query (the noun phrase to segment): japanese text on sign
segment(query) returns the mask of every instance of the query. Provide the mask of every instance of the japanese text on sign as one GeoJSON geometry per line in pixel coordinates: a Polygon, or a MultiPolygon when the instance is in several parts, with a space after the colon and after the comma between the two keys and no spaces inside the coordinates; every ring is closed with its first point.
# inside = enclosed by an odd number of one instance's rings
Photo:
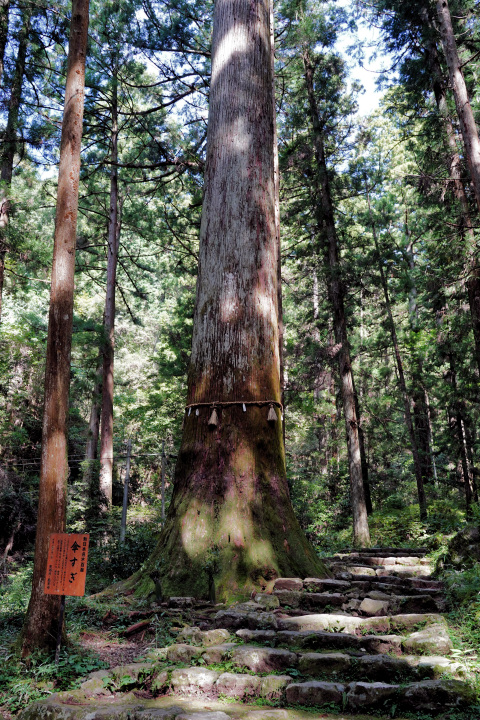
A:
{"type": "Polygon", "coordinates": [[[85,585],[89,540],[89,534],[51,534],[50,538],[44,592],[48,594],[76,596],[83,596],[85,592],[85,585]]]}

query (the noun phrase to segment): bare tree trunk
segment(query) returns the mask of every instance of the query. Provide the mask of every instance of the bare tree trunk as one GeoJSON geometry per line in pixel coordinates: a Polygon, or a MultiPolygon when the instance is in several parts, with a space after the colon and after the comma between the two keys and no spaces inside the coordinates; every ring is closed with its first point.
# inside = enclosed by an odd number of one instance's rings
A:
{"type": "Polygon", "coordinates": [[[8,40],[9,12],[10,0],[0,0],[0,82],[2,78],[4,65],[4,56],[5,50],[8,40]]]}
{"type": "Polygon", "coordinates": [[[26,657],[36,648],[55,648],[60,602],[60,596],[44,594],[44,586],[50,533],[65,531],[66,491],[68,470],[67,453],[67,428],[73,305],[76,235],[80,158],[84,100],[85,60],[86,56],[89,0],[74,0],[72,9],[64,111],[62,127],[50,302],[45,381],[45,395],[38,514],[32,592],[22,633],[22,656],[26,657]]]}
{"type": "Polygon", "coordinates": [[[188,377],[188,399],[182,441],[177,460],[173,496],[158,546],[143,571],[127,582],[146,594],[151,588],[150,572],[157,571],[162,575],[162,588],[167,594],[214,595],[221,599],[247,596],[255,588],[264,587],[280,574],[293,576],[325,571],[296,521],[288,492],[280,408],[280,374],[278,286],[278,241],[276,232],[273,133],[272,68],[269,0],[217,0],[214,7],[211,80],[205,184],[200,235],[200,254],[191,360],[188,377]]]}
{"type": "MultiPolygon", "coordinates": [[[[17,146],[17,136],[18,122],[26,60],[30,31],[32,7],[27,5],[23,12],[22,23],[19,35],[19,42],[15,65],[15,69],[9,96],[7,123],[3,137],[3,146],[1,158],[0,181],[0,320],[1,318],[5,266],[5,256],[8,248],[5,237],[9,219],[9,211],[10,207],[9,192],[12,179],[14,158],[17,146]]],[[[8,33],[8,6],[7,4],[6,31],[8,33]]]]}
{"type": "Polygon", "coordinates": [[[101,399],[102,387],[102,364],[97,369],[95,379],[95,383],[92,396],[88,435],[87,440],[85,454],[85,467],[83,475],[83,485],[86,494],[90,497],[92,492],[92,479],[94,464],[97,458],[100,421],[101,399]]]}
{"type": "MultiPolygon", "coordinates": [[[[422,468],[412,420],[410,405],[410,399],[407,388],[403,368],[403,364],[400,352],[389,296],[388,287],[381,259],[377,238],[375,225],[371,217],[372,232],[374,240],[382,286],[384,294],[386,308],[389,321],[393,348],[395,356],[399,382],[403,398],[404,404],[405,420],[410,438],[410,442],[413,459],[419,503],[420,517],[422,521],[427,519],[427,506],[422,474],[422,468]]],[[[369,194],[367,189],[368,208],[371,216],[371,210],[369,194]]]]}
{"type": "Polygon", "coordinates": [[[110,206],[108,230],[107,265],[107,291],[105,300],[103,354],[101,429],[100,442],[100,490],[101,504],[104,511],[110,508],[112,503],[113,463],[113,409],[114,387],[114,332],[116,275],[120,230],[118,190],[118,106],[117,83],[117,68],[115,68],[113,76],[112,100],[111,109],[112,114],[111,147],[110,206]]]}
{"type": "Polygon", "coordinates": [[[465,153],[471,176],[477,204],[480,212],[480,141],[462,71],[462,66],[459,58],[447,0],[436,0],[437,15],[440,25],[440,32],[442,40],[442,44],[448,68],[465,149],[465,153]]]}
{"type": "MultiPolygon", "coordinates": [[[[460,206],[466,245],[465,252],[467,261],[465,270],[467,291],[475,346],[475,357],[478,369],[480,374],[480,270],[475,235],[468,202],[462,177],[462,165],[457,146],[455,131],[449,115],[444,78],[435,42],[429,42],[427,46],[428,58],[432,76],[434,93],[437,106],[443,120],[446,137],[448,154],[447,167],[454,194],[460,206]]],[[[425,10],[423,16],[428,23],[428,17],[425,10]]]]}
{"type": "Polygon", "coordinates": [[[319,232],[323,229],[327,239],[324,250],[327,277],[328,293],[333,312],[335,341],[339,346],[338,355],[340,382],[346,428],[349,465],[354,545],[368,546],[370,542],[363,476],[359,428],[358,401],[355,396],[355,390],[348,341],[344,305],[344,289],[340,277],[340,266],[333,208],[331,200],[322,133],[314,91],[313,70],[309,49],[304,47],[303,54],[304,74],[308,97],[313,133],[315,155],[317,166],[317,175],[315,179],[320,200],[317,205],[319,232]]]}
{"type": "Polygon", "coordinates": [[[461,406],[458,395],[458,390],[456,376],[456,370],[453,353],[449,352],[450,378],[453,390],[454,404],[454,411],[452,417],[456,426],[459,448],[466,505],[466,519],[472,519],[472,504],[474,492],[473,489],[473,473],[469,462],[465,428],[461,406]]]}

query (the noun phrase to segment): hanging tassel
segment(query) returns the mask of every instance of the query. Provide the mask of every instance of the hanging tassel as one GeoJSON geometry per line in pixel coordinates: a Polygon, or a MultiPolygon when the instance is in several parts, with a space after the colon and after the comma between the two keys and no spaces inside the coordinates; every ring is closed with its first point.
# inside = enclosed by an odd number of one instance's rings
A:
{"type": "Polygon", "coordinates": [[[198,416],[199,416],[200,412],[199,414],[199,409],[197,408],[195,412],[195,415],[198,416]]]}
{"type": "Polygon", "coordinates": [[[208,422],[208,427],[212,429],[218,426],[218,416],[215,407],[214,407],[208,422]]]}
{"type": "Polygon", "coordinates": [[[269,409],[267,420],[268,422],[273,424],[277,422],[277,415],[275,410],[273,404],[270,404],[269,409]]]}

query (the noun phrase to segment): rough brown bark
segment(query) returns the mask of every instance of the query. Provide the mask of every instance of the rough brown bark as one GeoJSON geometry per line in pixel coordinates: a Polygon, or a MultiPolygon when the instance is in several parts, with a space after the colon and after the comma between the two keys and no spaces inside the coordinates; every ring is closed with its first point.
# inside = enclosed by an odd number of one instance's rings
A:
{"type": "MultiPolygon", "coordinates": [[[[422,473],[422,468],[412,418],[410,406],[410,398],[407,389],[403,367],[403,362],[401,357],[395,325],[391,309],[388,286],[381,260],[374,221],[371,220],[372,231],[378,263],[381,281],[390,328],[391,337],[395,356],[399,382],[404,404],[405,420],[410,439],[410,443],[414,466],[419,504],[420,518],[422,521],[427,519],[427,506],[422,473]]],[[[371,216],[370,198],[367,191],[368,208],[371,216]]]]}
{"type": "Polygon", "coordinates": [[[68,470],[67,455],[67,428],[73,305],[77,211],[84,96],[85,63],[88,23],[89,0],[73,0],[63,121],[62,126],[53,259],[45,379],[45,395],[38,514],[32,592],[22,633],[22,654],[25,658],[36,648],[51,648],[55,645],[61,596],[43,594],[50,533],[65,531],[66,491],[68,470]]]}
{"type": "Polygon", "coordinates": [[[363,476],[360,443],[358,405],[355,392],[348,340],[344,304],[344,290],[340,275],[340,265],[334,215],[329,186],[322,133],[314,91],[313,68],[308,48],[304,48],[303,53],[304,74],[308,97],[313,132],[315,156],[317,167],[317,174],[315,178],[318,188],[319,201],[317,207],[319,230],[323,228],[326,238],[324,245],[325,265],[329,298],[333,312],[335,342],[339,345],[338,356],[340,382],[346,428],[349,465],[354,544],[366,547],[370,542],[363,476]]]}
{"type": "Polygon", "coordinates": [[[325,571],[297,523],[288,492],[280,410],[275,405],[276,422],[267,422],[269,407],[255,402],[281,401],[278,305],[278,242],[276,237],[270,6],[269,0],[216,0],[214,11],[211,82],[204,198],[200,235],[200,253],[187,405],[195,405],[185,412],[183,436],[176,467],[173,496],[158,546],[143,571],[129,580],[126,586],[136,586],[138,594],[152,590],[151,572],[158,572],[165,594],[186,594],[223,599],[248,596],[252,589],[268,585],[277,575],[293,576],[325,571]],[[218,425],[209,427],[208,422],[215,402],[235,404],[217,406],[218,425]]]}
{"type": "MultiPolygon", "coordinates": [[[[23,10],[22,25],[19,35],[19,42],[15,64],[15,69],[9,96],[7,123],[3,137],[0,174],[0,320],[1,318],[5,265],[5,257],[8,249],[6,239],[6,231],[8,226],[10,205],[9,192],[12,179],[13,163],[17,145],[17,137],[18,121],[22,92],[32,13],[32,6],[28,6],[23,10]]],[[[8,32],[8,4],[7,7],[6,27],[5,31],[8,32]]],[[[0,13],[0,31],[3,17],[0,13]]]]}
{"type": "Polygon", "coordinates": [[[4,56],[5,50],[8,40],[9,14],[10,0],[0,0],[0,82],[2,78],[4,63],[4,56]]]}
{"type": "Polygon", "coordinates": [[[436,103],[444,124],[448,152],[447,163],[447,168],[454,195],[460,206],[465,245],[466,267],[465,266],[466,288],[468,297],[475,347],[475,357],[478,369],[480,374],[480,268],[474,230],[468,202],[462,177],[462,165],[457,146],[455,131],[449,114],[446,96],[446,88],[437,50],[436,44],[431,41],[426,46],[431,73],[436,103]]]}
{"type": "Polygon", "coordinates": [[[118,159],[118,106],[117,83],[117,71],[115,67],[113,77],[111,112],[111,161],[110,186],[110,201],[107,248],[107,287],[104,316],[103,369],[100,451],[100,494],[102,507],[105,511],[112,505],[113,464],[113,410],[114,388],[114,332],[116,276],[120,231],[117,163],[118,159]]]}
{"type": "Polygon", "coordinates": [[[458,53],[452,25],[450,12],[447,0],[436,0],[437,15],[439,21],[442,44],[447,64],[465,149],[465,153],[470,172],[477,204],[480,212],[480,141],[467,90],[458,53]]]}

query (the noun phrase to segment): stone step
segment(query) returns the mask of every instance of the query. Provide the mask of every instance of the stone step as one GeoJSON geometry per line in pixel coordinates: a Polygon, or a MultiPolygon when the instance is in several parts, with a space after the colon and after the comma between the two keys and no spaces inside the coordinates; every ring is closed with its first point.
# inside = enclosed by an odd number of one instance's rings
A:
{"type": "Polygon", "coordinates": [[[342,679],[375,681],[387,683],[397,682],[402,683],[409,680],[439,679],[445,672],[452,676],[462,675],[462,665],[442,656],[430,657],[425,658],[405,655],[400,657],[379,654],[355,656],[346,653],[338,652],[318,653],[312,652],[300,654],[298,660],[298,668],[302,675],[313,677],[342,679]]]}
{"type": "MultiPolygon", "coordinates": [[[[181,685],[182,689],[176,696],[164,695],[154,699],[138,697],[132,692],[89,699],[82,691],[60,692],[32,704],[18,716],[19,720],[45,720],[50,717],[65,720],[191,720],[304,720],[310,717],[320,717],[302,710],[302,706],[325,706],[325,717],[335,717],[331,713],[335,706],[344,720],[353,716],[345,713],[363,713],[373,711],[377,720],[386,720],[386,715],[379,712],[398,717],[398,711],[426,713],[432,716],[442,713],[467,709],[474,701],[473,693],[462,683],[454,680],[431,680],[399,685],[377,682],[373,683],[360,681],[348,683],[314,681],[296,684],[279,676],[264,677],[258,686],[252,676],[244,676],[243,681],[236,677],[231,679],[226,672],[217,687],[225,690],[223,697],[232,699],[227,703],[217,699],[214,692],[186,692],[187,685],[181,685]],[[257,698],[275,703],[276,707],[259,707],[248,702],[257,698]],[[241,698],[242,702],[236,702],[233,698],[241,698]]],[[[477,716],[472,713],[471,720],[477,716]]]]}
{"type": "Polygon", "coordinates": [[[405,633],[417,628],[434,625],[440,627],[447,627],[442,615],[436,614],[404,614],[363,618],[347,615],[333,614],[314,614],[295,617],[285,617],[277,616],[278,630],[293,630],[342,632],[355,635],[371,631],[381,634],[387,634],[391,631],[405,633]]]}
{"type": "Polygon", "coordinates": [[[351,711],[381,709],[385,711],[388,706],[407,711],[438,713],[451,709],[465,708],[474,701],[474,693],[460,680],[429,680],[399,685],[379,682],[354,682],[347,684],[336,682],[315,681],[290,684],[286,689],[286,701],[292,705],[319,706],[332,703],[351,711]]]}
{"type": "Polygon", "coordinates": [[[417,565],[407,566],[399,565],[372,567],[365,565],[335,562],[330,564],[327,563],[327,567],[333,572],[335,579],[344,580],[349,580],[353,576],[359,576],[366,578],[377,576],[396,576],[400,578],[412,578],[417,577],[421,579],[428,579],[433,571],[431,567],[427,565],[417,565]]]}

